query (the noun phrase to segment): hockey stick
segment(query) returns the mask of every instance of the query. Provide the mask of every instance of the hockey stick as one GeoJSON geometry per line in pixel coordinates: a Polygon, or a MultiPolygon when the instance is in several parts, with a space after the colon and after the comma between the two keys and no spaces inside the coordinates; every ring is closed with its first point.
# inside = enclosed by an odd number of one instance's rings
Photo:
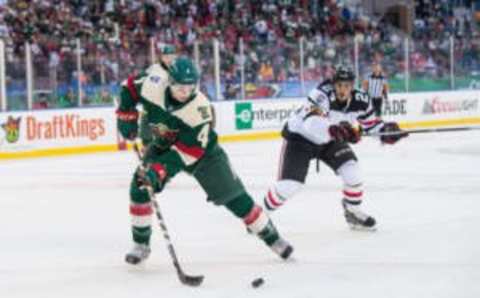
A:
{"type": "MultiPolygon", "coordinates": [[[[158,203],[155,197],[155,194],[151,186],[146,185],[145,189],[146,188],[153,204],[155,209],[156,216],[163,234],[164,239],[165,239],[170,256],[172,260],[177,273],[177,276],[182,284],[194,287],[198,286],[202,283],[204,279],[203,275],[196,276],[188,275],[183,271],[178,260],[178,258],[171,240],[169,234],[165,221],[164,217],[163,217],[158,203]]],[[[137,142],[133,142],[133,148],[138,158],[141,163],[140,167],[144,167],[143,158],[142,154],[138,146],[137,142]]]]}
{"type": "Polygon", "coordinates": [[[402,134],[406,133],[410,134],[425,133],[431,133],[446,132],[463,131],[476,130],[480,130],[480,127],[476,126],[478,127],[461,127],[439,128],[432,128],[413,130],[404,130],[396,132],[386,132],[368,133],[364,133],[363,136],[385,136],[402,134]]]}

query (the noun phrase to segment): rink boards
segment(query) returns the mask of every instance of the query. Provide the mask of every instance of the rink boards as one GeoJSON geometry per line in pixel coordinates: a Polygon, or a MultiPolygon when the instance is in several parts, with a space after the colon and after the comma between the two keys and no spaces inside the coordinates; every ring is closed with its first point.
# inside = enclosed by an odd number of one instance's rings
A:
{"type": "MultiPolygon", "coordinates": [[[[104,107],[102,108],[86,108],[0,113],[0,159],[6,159],[51,156],[111,151],[125,149],[125,143],[117,133],[114,107],[104,107]]],[[[402,128],[412,129],[417,128],[480,125],[480,111],[479,106],[480,92],[475,90],[467,91],[407,93],[392,94],[384,104],[384,119],[400,122],[402,128]]],[[[290,99],[262,99],[214,103],[216,114],[216,129],[222,142],[264,140],[278,138],[280,129],[287,118],[304,103],[305,98],[292,98],[290,99]]]]}

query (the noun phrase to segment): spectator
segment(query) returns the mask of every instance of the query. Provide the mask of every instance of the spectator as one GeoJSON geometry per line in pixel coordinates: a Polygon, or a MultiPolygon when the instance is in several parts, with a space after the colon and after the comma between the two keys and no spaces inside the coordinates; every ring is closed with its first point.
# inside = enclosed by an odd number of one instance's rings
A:
{"type": "MultiPolygon", "coordinates": [[[[300,76],[299,38],[304,37],[304,62],[307,68],[304,74],[307,78],[317,81],[328,76],[328,65],[352,57],[353,37],[359,42],[361,69],[366,68],[372,59],[385,61],[385,70],[390,78],[398,78],[400,71],[405,67],[402,43],[403,37],[382,19],[363,15],[360,8],[332,0],[314,1],[270,0],[265,1],[221,0],[196,1],[192,0],[141,0],[121,1],[111,0],[101,1],[37,0],[33,1],[9,0],[0,10],[0,36],[7,36],[9,49],[18,61],[24,59],[26,41],[31,43],[35,61],[47,61],[49,71],[44,72],[48,79],[36,81],[36,88],[45,89],[57,88],[57,83],[66,88],[74,86],[75,79],[73,75],[76,65],[76,38],[82,43],[82,61],[90,63],[84,70],[87,75],[84,79],[83,84],[116,83],[131,73],[143,69],[152,62],[149,46],[151,37],[157,42],[174,43],[181,53],[193,55],[195,41],[200,43],[200,63],[203,81],[213,82],[214,67],[211,40],[217,37],[221,51],[221,72],[232,74],[232,81],[239,82],[241,60],[235,57],[239,51],[239,38],[243,39],[246,57],[244,66],[246,82],[254,84],[280,83],[286,80],[298,81],[300,76]]],[[[449,37],[455,37],[456,74],[465,75],[478,71],[480,46],[472,13],[464,6],[453,7],[451,1],[435,0],[416,0],[412,48],[412,63],[410,70],[413,76],[422,76],[431,72],[440,78],[448,73],[449,37]]],[[[43,73],[37,69],[37,76],[43,73]]],[[[86,96],[96,96],[92,92],[86,96]]]]}
{"type": "Polygon", "coordinates": [[[271,64],[267,61],[266,61],[262,63],[259,70],[259,78],[261,81],[268,82],[273,82],[274,77],[273,72],[273,68],[271,64]]]}
{"type": "Polygon", "coordinates": [[[69,89],[67,93],[63,95],[58,98],[57,106],[61,108],[66,108],[75,106],[75,95],[72,89],[69,89]]]}

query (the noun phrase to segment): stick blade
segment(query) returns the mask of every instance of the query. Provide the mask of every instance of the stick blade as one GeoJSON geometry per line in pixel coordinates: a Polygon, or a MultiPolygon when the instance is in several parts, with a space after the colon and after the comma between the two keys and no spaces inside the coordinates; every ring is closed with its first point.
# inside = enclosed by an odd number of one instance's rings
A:
{"type": "Polygon", "coordinates": [[[182,284],[187,285],[192,287],[196,287],[201,285],[204,279],[204,277],[203,275],[199,276],[195,276],[183,275],[180,279],[182,283],[182,284]]]}

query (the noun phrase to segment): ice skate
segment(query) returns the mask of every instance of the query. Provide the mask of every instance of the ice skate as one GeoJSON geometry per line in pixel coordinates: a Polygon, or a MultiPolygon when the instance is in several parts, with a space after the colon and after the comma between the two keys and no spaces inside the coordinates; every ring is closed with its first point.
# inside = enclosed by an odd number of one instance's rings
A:
{"type": "Polygon", "coordinates": [[[130,252],[126,254],[125,261],[130,264],[135,265],[136,265],[142,262],[148,258],[151,252],[151,250],[149,246],[145,244],[141,244],[135,243],[133,248],[130,252]]]}
{"type": "Polygon", "coordinates": [[[352,230],[357,230],[376,231],[376,221],[373,217],[366,214],[360,210],[360,206],[357,204],[353,204],[343,198],[342,204],[344,211],[344,215],[348,225],[349,225],[352,230]]]}
{"type": "Polygon", "coordinates": [[[275,253],[283,259],[286,260],[290,257],[293,251],[293,246],[289,244],[286,240],[280,238],[274,242],[270,247],[275,253]]]}

